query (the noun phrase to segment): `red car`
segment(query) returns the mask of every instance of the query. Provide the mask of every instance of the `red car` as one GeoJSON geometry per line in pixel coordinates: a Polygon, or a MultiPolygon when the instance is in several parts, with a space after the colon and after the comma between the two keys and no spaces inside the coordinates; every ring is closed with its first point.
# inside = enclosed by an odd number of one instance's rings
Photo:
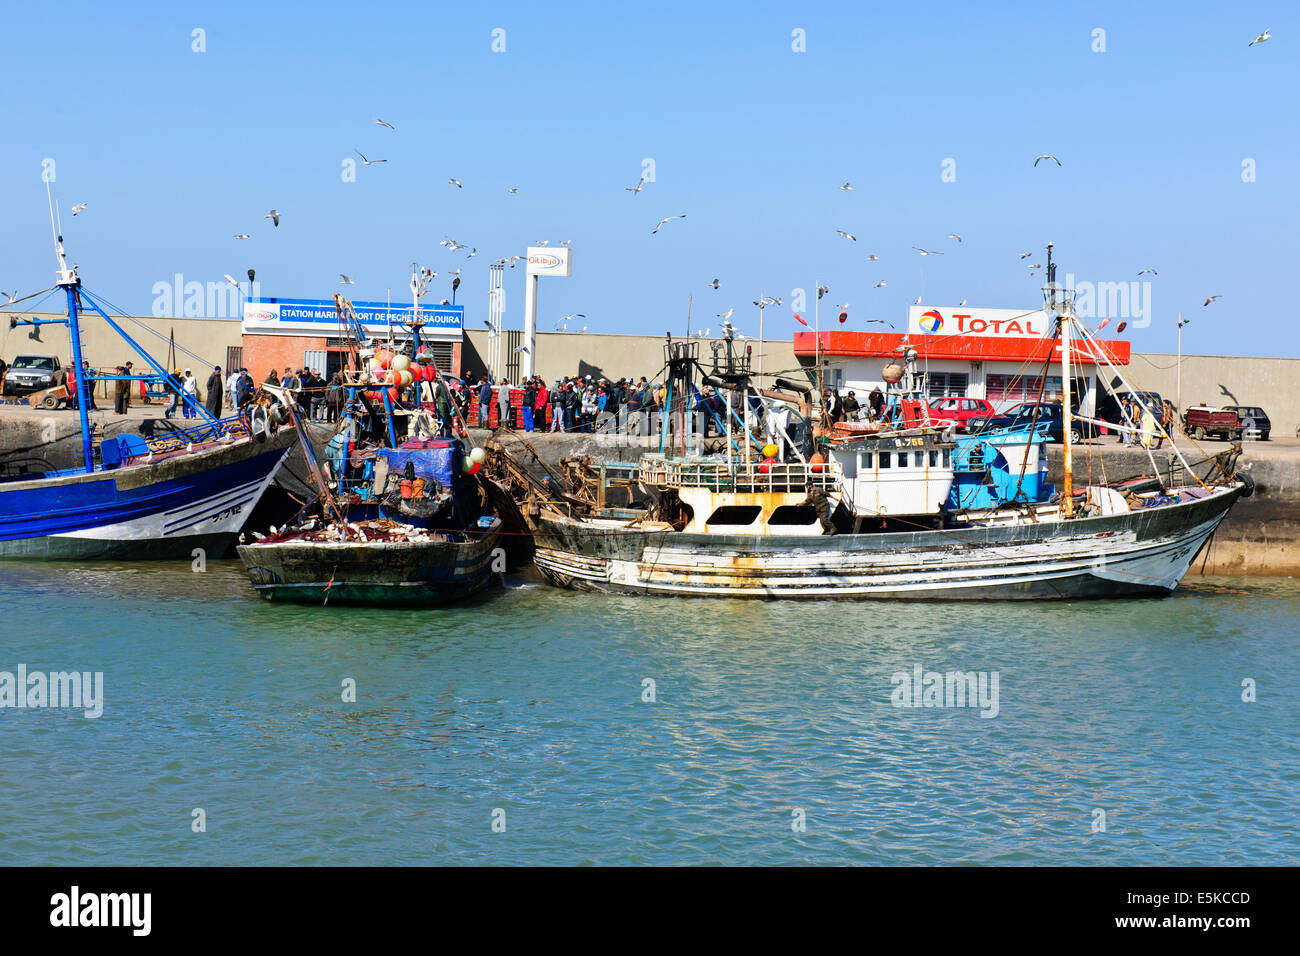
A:
{"type": "Polygon", "coordinates": [[[994,407],[986,399],[965,397],[942,397],[930,399],[930,419],[937,422],[955,422],[961,431],[966,431],[971,418],[992,416],[996,414],[994,407]]]}

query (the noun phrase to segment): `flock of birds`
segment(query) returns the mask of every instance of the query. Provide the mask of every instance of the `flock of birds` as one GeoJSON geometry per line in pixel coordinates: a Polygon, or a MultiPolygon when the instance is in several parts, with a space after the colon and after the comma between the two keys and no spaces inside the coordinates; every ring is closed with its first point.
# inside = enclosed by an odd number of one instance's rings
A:
{"type": "MultiPolygon", "coordinates": [[[[724,334],[744,340],[744,336],[731,324],[730,319],[735,312],[734,307],[715,315],[722,320],[724,334]]],[[[468,248],[467,259],[477,256],[477,248],[446,236],[439,244],[454,252],[468,248]]],[[[358,148],[354,149],[364,166],[369,167],[387,163],[387,158],[369,158],[358,148]]],[[[687,218],[686,213],[660,219],[649,234],[654,237],[667,223],[687,218]]],[[[567,331],[568,321],[574,318],[586,318],[583,313],[572,313],[562,317],[555,325],[556,331],[567,331]]],[[[1062,162],[1054,154],[1039,154],[1032,163],[1035,168],[1040,162],[1049,161],[1061,168],[1062,162]]],[[[1270,29],[1266,29],[1247,43],[1249,48],[1272,39],[1270,29]]],[[[645,189],[648,180],[642,175],[635,186],[623,188],[635,197],[645,189]]],[[[769,305],[781,305],[780,297],[764,297],[752,303],[761,309],[769,305]]],[[[508,264],[511,268],[526,256],[515,255],[494,260],[496,264],[508,264]]],[[[274,229],[279,227],[281,215],[274,207],[262,218],[271,220],[274,229]]],[[[921,256],[944,255],[942,251],[912,246],[921,256]]],[[[70,209],[74,218],[89,207],[87,202],[79,202],[70,209]]],[[[376,116],[374,123],[396,133],[396,126],[376,116]]],[[[847,240],[857,242],[857,236],[845,230],[836,230],[837,235],[847,240]]],[[[340,285],[355,285],[355,280],[346,274],[340,273],[340,285]]],[[[425,268],[422,272],[423,282],[436,277],[438,272],[425,268]]],[[[459,285],[461,269],[457,268],[447,273],[455,278],[453,288],[459,285]]],[[[1210,295],[1203,301],[1203,308],[1221,299],[1221,295],[1210,295]]],[[[447,179],[447,184],[461,190],[464,183],[454,177],[447,179]]],[[[1146,274],[1158,275],[1157,269],[1145,268],[1136,273],[1139,277],[1146,274]]],[[[1036,277],[1041,264],[1029,264],[1030,277],[1036,277]]],[[[716,291],[722,286],[720,280],[716,277],[707,285],[716,291]]],[[[958,243],[963,242],[963,235],[951,233],[946,237],[958,243]]],[[[842,191],[853,191],[853,185],[847,181],[837,187],[842,191]]],[[[247,240],[252,237],[249,233],[234,234],[234,240],[247,240]]],[[[883,278],[874,283],[873,289],[885,288],[888,284],[883,278]]],[[[877,262],[881,259],[876,253],[866,255],[867,262],[877,262]]],[[[866,324],[894,325],[879,319],[870,319],[866,324]]],[[[849,306],[845,303],[834,308],[844,316],[849,306]]],[[[227,273],[224,278],[237,288],[240,283],[227,273]]],[[[818,286],[818,300],[829,290],[827,286],[818,286]]],[[[710,328],[694,333],[697,337],[708,337],[710,328]]],[[[18,293],[2,293],[12,303],[18,293]]],[[[517,187],[507,187],[508,194],[517,195],[519,191],[517,187]]],[[[542,247],[549,245],[549,240],[539,240],[534,245],[542,247]]],[[[1031,252],[1019,254],[1021,260],[1031,257],[1031,252]]],[[[571,246],[571,239],[558,243],[564,247],[571,246]]],[[[913,304],[920,305],[923,299],[919,295],[913,304]]],[[[796,314],[795,318],[807,326],[805,321],[796,314]]],[[[965,306],[966,302],[964,298],[959,305],[965,306]]],[[[582,332],[587,331],[588,326],[583,326],[582,332]]]]}

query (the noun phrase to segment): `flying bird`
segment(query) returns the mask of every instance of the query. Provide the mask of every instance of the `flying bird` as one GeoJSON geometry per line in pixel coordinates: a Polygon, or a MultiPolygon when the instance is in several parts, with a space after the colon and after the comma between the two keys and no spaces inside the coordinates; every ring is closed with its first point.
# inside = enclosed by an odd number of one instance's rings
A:
{"type": "Polygon", "coordinates": [[[652,232],[651,235],[655,235],[664,224],[675,219],[682,219],[687,218],[685,214],[676,216],[672,216],[661,219],[652,232]]]}
{"type": "Polygon", "coordinates": [[[475,257],[477,253],[476,247],[472,248],[470,253],[467,254],[467,259],[475,257]]]}
{"type": "Polygon", "coordinates": [[[1222,297],[1219,295],[1214,295],[1206,298],[1203,304],[1203,307],[1208,305],[1222,297]]]}
{"type": "Polygon", "coordinates": [[[341,282],[340,284],[351,285],[355,284],[353,279],[348,276],[344,274],[340,274],[341,282]]]}
{"type": "Polygon", "coordinates": [[[1029,257],[1034,254],[1031,252],[1027,252],[1019,255],[1019,258],[1022,260],[1029,257]]]}
{"type": "Polygon", "coordinates": [[[452,270],[447,274],[454,276],[459,276],[461,272],[460,268],[452,270]]]}
{"type": "Polygon", "coordinates": [[[516,353],[522,352],[526,352],[530,351],[528,345],[521,345],[512,350],[516,353]]]}
{"type": "Polygon", "coordinates": [[[878,261],[879,257],[875,253],[870,254],[866,257],[866,261],[878,261]]]}
{"type": "Polygon", "coordinates": [[[376,124],[395,130],[395,126],[391,124],[386,122],[379,118],[376,118],[375,121],[376,124]]]}
{"type": "Polygon", "coordinates": [[[881,280],[874,284],[872,288],[878,288],[885,287],[887,283],[883,280],[881,280]]]}
{"type": "Polygon", "coordinates": [[[953,239],[960,243],[963,241],[963,236],[956,234],[949,234],[947,238],[953,239]]]}
{"type": "Polygon", "coordinates": [[[1158,274],[1157,270],[1148,268],[1140,271],[1137,275],[1139,276],[1143,274],[1151,274],[1156,275],[1158,274]]]}
{"type": "Polygon", "coordinates": [[[72,214],[74,217],[81,211],[87,208],[87,203],[83,202],[77,204],[72,207],[72,214]]]}
{"type": "Polygon", "coordinates": [[[277,210],[273,209],[262,218],[267,219],[271,219],[275,227],[279,226],[280,216],[277,210]]]}
{"type": "Polygon", "coordinates": [[[873,319],[868,319],[870,320],[865,320],[865,324],[879,324],[886,325],[891,329],[895,328],[894,324],[885,320],[873,319]]]}
{"type": "Polygon", "coordinates": [[[720,286],[720,279],[714,278],[711,283],[707,284],[715,290],[717,290],[720,286]]]}
{"type": "Polygon", "coordinates": [[[518,192],[518,188],[508,188],[508,193],[511,194],[517,194],[518,192]]]}
{"type": "Polygon", "coordinates": [[[926,250],[919,247],[913,247],[913,249],[919,252],[922,256],[926,256],[936,254],[943,254],[945,253],[934,251],[926,250]]]}
{"type": "Polygon", "coordinates": [[[836,230],[837,235],[856,242],[856,237],[848,232],[841,230],[836,230]]]}
{"type": "Polygon", "coordinates": [[[238,281],[228,274],[224,274],[223,278],[224,277],[229,283],[237,288],[239,287],[238,281]]]}
{"type": "Polygon", "coordinates": [[[1027,267],[1032,270],[1041,268],[1041,264],[1031,264],[1027,267]]]}
{"type": "Polygon", "coordinates": [[[233,237],[237,240],[247,239],[250,238],[250,234],[237,234],[233,237]]]}
{"type": "Polygon", "coordinates": [[[359,149],[355,150],[362,159],[365,166],[387,162],[386,159],[369,160],[361,153],[359,149]]]}
{"type": "Polygon", "coordinates": [[[642,191],[645,180],[642,176],[639,180],[638,184],[634,187],[624,187],[625,191],[630,191],[635,195],[642,191]]]}
{"type": "Polygon", "coordinates": [[[453,178],[448,179],[448,184],[452,184],[458,188],[463,188],[461,182],[453,178]]]}
{"type": "Polygon", "coordinates": [[[1035,168],[1040,160],[1049,159],[1056,163],[1059,167],[1062,165],[1059,160],[1055,156],[1048,154],[1043,154],[1036,157],[1034,164],[1035,168]]]}
{"type": "Polygon", "coordinates": [[[1248,45],[1248,47],[1271,39],[1270,29],[1266,29],[1265,31],[1253,39],[1248,45]]]}
{"type": "Polygon", "coordinates": [[[849,182],[846,182],[838,188],[845,191],[851,191],[854,189],[849,182]]]}

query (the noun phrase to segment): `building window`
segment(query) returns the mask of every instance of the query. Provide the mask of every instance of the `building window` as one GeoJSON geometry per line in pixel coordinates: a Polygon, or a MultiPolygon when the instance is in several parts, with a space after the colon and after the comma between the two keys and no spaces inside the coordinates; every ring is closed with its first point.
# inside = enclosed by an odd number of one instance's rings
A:
{"type": "Polygon", "coordinates": [[[969,373],[955,373],[933,372],[928,375],[928,393],[931,398],[953,396],[965,396],[969,383],[969,373]]]}

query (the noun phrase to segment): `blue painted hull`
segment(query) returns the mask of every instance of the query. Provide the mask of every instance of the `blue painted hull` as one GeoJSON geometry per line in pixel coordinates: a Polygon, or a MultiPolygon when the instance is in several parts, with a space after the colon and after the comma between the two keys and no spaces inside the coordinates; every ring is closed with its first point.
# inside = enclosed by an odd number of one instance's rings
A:
{"type": "Polygon", "coordinates": [[[86,475],[62,475],[0,484],[0,559],[55,560],[148,560],[189,559],[197,547],[213,558],[224,554],[272,480],[290,445],[291,433],[263,445],[244,440],[179,457],[86,475]]]}

